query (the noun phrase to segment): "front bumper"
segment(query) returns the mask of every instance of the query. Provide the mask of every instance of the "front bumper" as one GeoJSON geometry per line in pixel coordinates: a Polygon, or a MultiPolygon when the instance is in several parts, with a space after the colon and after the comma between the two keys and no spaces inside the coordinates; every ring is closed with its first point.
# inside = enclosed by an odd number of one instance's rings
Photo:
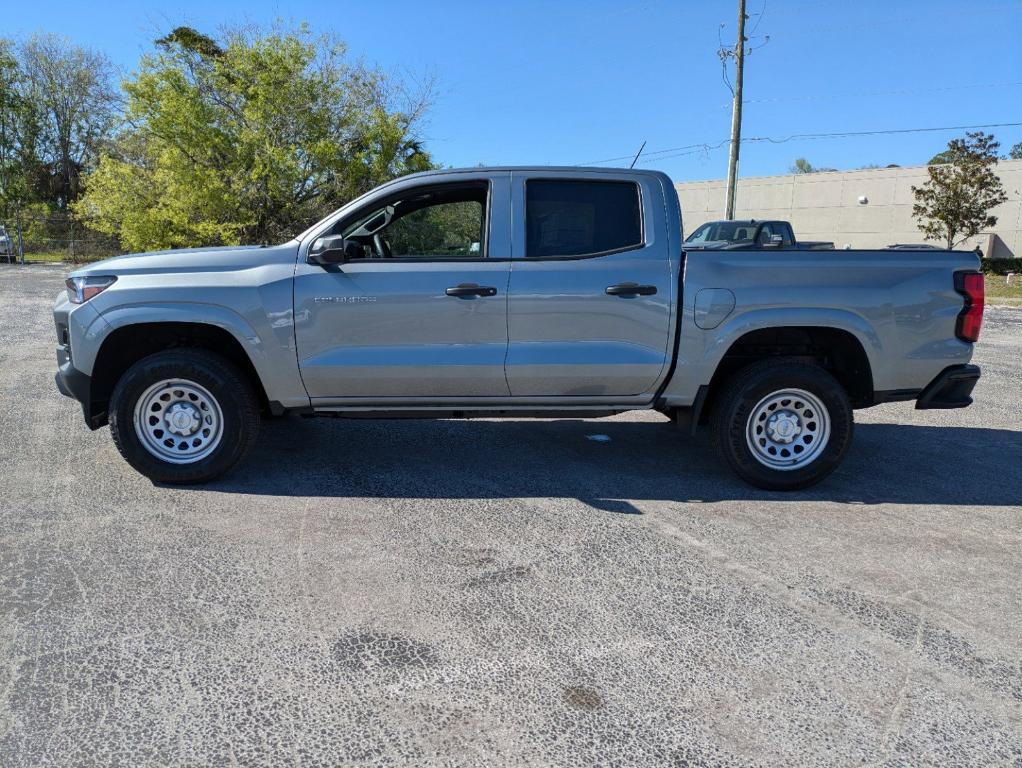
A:
{"type": "Polygon", "coordinates": [[[943,409],[962,408],[971,405],[973,401],[971,394],[981,374],[979,366],[968,364],[948,366],[925,387],[916,400],[916,409],[943,409]]]}
{"type": "Polygon", "coordinates": [[[107,413],[105,409],[100,412],[94,410],[91,398],[92,384],[91,377],[74,367],[66,346],[57,346],[57,360],[58,368],[55,378],[56,387],[61,394],[76,400],[81,404],[85,421],[90,428],[95,430],[107,423],[107,413]]]}

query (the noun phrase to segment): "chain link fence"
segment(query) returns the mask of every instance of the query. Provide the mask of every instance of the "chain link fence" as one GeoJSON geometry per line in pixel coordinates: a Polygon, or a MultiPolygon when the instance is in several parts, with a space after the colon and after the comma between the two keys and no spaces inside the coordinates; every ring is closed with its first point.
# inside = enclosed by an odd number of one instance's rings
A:
{"type": "Polygon", "coordinates": [[[17,211],[11,216],[0,221],[0,260],[7,263],[60,262],[81,263],[105,258],[119,254],[121,250],[117,238],[90,229],[79,218],[68,212],[57,212],[29,208],[17,211]]]}

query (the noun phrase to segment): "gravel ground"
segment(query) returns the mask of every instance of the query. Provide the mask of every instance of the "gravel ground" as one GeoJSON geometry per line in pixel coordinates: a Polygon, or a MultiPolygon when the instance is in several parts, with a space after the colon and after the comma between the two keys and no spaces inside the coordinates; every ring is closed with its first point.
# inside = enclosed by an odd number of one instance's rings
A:
{"type": "Polygon", "coordinates": [[[105,429],[89,432],[76,404],[55,392],[51,302],[62,285],[62,269],[0,266],[0,766],[293,765],[1022,765],[1022,404],[1022,310],[991,308],[975,357],[985,372],[969,410],[921,412],[899,403],[859,412],[855,443],[842,469],[815,490],[788,495],[756,491],[739,483],[711,456],[706,435],[691,439],[654,413],[602,420],[384,422],[289,418],[267,422],[250,461],[223,481],[192,489],[155,487],[121,461],[105,429]]]}

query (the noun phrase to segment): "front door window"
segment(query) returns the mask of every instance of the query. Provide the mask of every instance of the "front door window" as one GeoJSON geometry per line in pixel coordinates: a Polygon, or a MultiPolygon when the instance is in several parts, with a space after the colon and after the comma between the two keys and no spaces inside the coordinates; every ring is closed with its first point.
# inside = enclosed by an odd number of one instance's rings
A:
{"type": "Polygon", "coordinates": [[[468,185],[453,185],[417,193],[381,207],[340,230],[346,239],[360,243],[364,258],[400,259],[421,258],[436,260],[485,258],[486,185],[472,184],[468,185]]]}

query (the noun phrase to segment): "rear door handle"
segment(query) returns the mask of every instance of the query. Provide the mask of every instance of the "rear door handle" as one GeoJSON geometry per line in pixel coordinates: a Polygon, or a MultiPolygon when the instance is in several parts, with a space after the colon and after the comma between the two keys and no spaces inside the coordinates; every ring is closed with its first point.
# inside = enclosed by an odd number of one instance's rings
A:
{"type": "Polygon", "coordinates": [[[481,296],[486,297],[495,296],[497,293],[497,288],[489,286],[480,286],[474,283],[464,283],[454,287],[448,287],[446,290],[446,296],[461,297],[481,296]]]}
{"type": "Polygon", "coordinates": [[[605,291],[607,295],[627,297],[639,295],[644,296],[656,295],[657,291],[656,285],[640,285],[633,282],[628,282],[614,285],[607,287],[605,291]]]}

